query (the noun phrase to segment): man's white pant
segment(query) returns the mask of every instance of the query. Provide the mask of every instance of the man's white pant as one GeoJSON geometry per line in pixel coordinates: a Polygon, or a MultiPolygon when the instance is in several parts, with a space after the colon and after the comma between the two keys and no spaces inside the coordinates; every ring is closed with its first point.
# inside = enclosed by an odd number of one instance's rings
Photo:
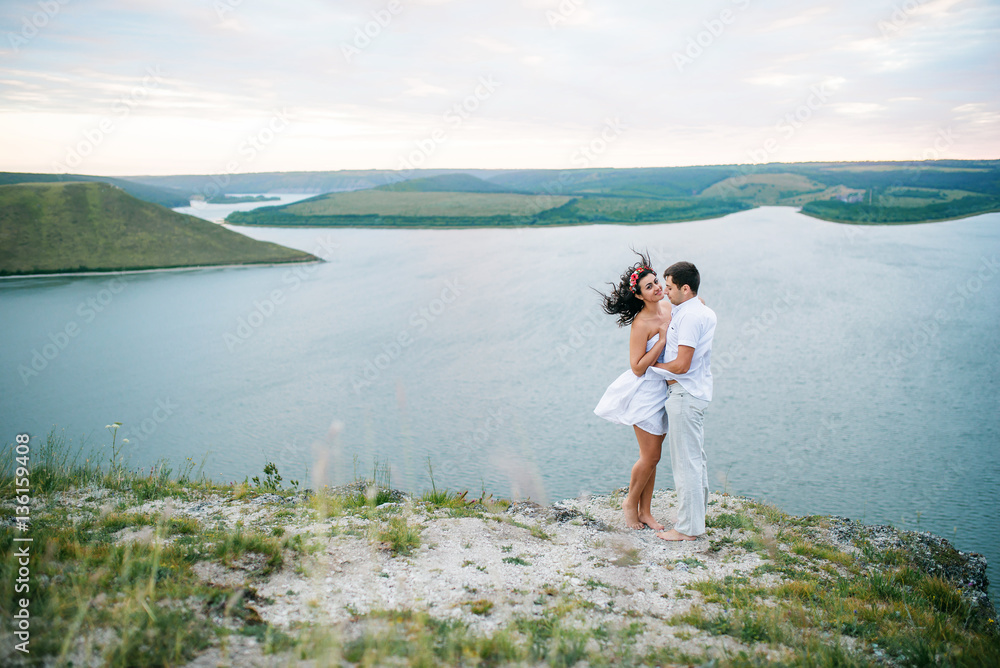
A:
{"type": "Polygon", "coordinates": [[[706,456],[704,450],[703,414],[710,402],[692,397],[679,383],[669,385],[669,394],[665,404],[668,421],[668,434],[671,463],[679,506],[677,522],[674,527],[680,533],[691,536],[706,534],[705,520],[709,493],[706,456]]]}

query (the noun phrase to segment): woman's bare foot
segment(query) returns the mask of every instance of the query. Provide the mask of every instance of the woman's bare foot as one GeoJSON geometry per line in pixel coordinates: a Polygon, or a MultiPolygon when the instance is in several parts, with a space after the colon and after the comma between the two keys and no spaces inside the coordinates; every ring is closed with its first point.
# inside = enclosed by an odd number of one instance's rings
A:
{"type": "Polygon", "coordinates": [[[690,536],[681,533],[674,529],[656,534],[657,537],[663,540],[672,541],[687,541],[696,540],[697,536],[690,536]]]}
{"type": "Polygon", "coordinates": [[[660,523],[649,513],[638,513],[638,520],[651,529],[655,531],[662,531],[665,527],[660,523]]]}
{"type": "Polygon", "coordinates": [[[638,519],[638,510],[636,506],[630,507],[628,505],[628,499],[626,498],[622,503],[622,508],[625,515],[625,521],[628,528],[635,529],[642,529],[645,524],[638,519]]]}

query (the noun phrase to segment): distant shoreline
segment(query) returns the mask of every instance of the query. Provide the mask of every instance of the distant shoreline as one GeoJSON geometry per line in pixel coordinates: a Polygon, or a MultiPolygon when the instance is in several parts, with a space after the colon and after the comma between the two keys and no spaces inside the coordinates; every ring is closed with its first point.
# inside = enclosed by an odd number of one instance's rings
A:
{"type": "Polygon", "coordinates": [[[378,229],[401,230],[447,230],[470,229],[522,229],[526,228],[541,229],[587,226],[642,226],[705,221],[720,219],[743,211],[736,211],[713,217],[686,218],[660,221],[638,221],[634,222],[616,221],[589,221],[534,224],[527,223],[519,224],[431,225],[354,225],[306,224],[302,225],[286,224],[275,225],[230,223],[223,221],[224,225],[234,227],[284,229],[307,229],[311,228],[328,229],[378,229]]]}
{"type": "Polygon", "coordinates": [[[327,261],[321,258],[310,260],[292,260],[281,262],[274,261],[254,263],[250,262],[213,265],[190,265],[171,267],[160,267],[140,269],[130,269],[99,271],[83,271],[75,272],[11,274],[0,276],[0,280],[24,278],[60,277],[67,276],[71,277],[80,276],[103,276],[127,274],[135,274],[161,272],[175,272],[200,269],[209,269],[243,267],[275,266],[293,264],[308,264],[327,261]]]}
{"type": "Polygon", "coordinates": [[[995,213],[1000,213],[1000,209],[978,212],[969,213],[947,218],[916,221],[884,222],[847,221],[824,217],[807,212],[803,212],[799,207],[799,212],[806,216],[819,220],[846,225],[888,227],[893,226],[916,225],[947,222],[957,220],[995,213]]]}
{"type": "Polygon", "coordinates": [[[634,222],[614,221],[588,221],[533,224],[493,224],[417,225],[374,224],[370,225],[336,224],[256,224],[234,223],[223,220],[220,224],[230,227],[252,228],[295,229],[321,228],[330,229],[349,229],[438,230],[476,229],[507,229],[573,227],[588,225],[646,226],[720,219],[732,215],[763,208],[786,208],[793,209],[804,216],[818,220],[845,225],[889,227],[947,222],[1000,212],[1000,208],[996,210],[969,213],[947,218],[913,221],[881,222],[848,221],[825,217],[803,211],[801,206],[774,204],[764,204],[747,209],[724,214],[720,216],[678,219],[659,221],[638,221],[634,222]]]}

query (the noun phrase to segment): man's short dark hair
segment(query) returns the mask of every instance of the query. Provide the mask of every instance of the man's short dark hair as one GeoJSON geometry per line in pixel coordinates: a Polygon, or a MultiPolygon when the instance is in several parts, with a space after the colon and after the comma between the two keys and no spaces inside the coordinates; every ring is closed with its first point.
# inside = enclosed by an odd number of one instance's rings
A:
{"type": "Polygon", "coordinates": [[[684,285],[689,285],[693,294],[697,294],[700,284],[700,275],[695,265],[689,262],[683,261],[669,266],[663,273],[664,278],[670,276],[674,285],[680,288],[684,285]]]}

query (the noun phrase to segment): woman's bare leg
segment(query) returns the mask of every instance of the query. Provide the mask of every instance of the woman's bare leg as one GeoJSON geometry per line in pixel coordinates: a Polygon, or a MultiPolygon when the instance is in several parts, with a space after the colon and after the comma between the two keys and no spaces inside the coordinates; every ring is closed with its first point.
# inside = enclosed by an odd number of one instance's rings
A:
{"type": "MultiPolygon", "coordinates": [[[[651,503],[655,486],[656,470],[654,467],[640,496],[638,516],[639,521],[655,531],[662,531],[665,527],[654,518],[651,512],[651,503]]],[[[659,436],[662,447],[663,436],[659,436]]]]}
{"type": "MultiPolygon", "coordinates": [[[[628,495],[622,504],[627,527],[635,529],[641,529],[645,523],[640,520],[640,501],[642,496],[660,458],[663,436],[651,434],[634,425],[635,431],[640,450],[639,458],[632,468],[628,495]]],[[[651,502],[652,488],[649,492],[651,502]]],[[[650,508],[646,505],[647,514],[650,508]]]]}

